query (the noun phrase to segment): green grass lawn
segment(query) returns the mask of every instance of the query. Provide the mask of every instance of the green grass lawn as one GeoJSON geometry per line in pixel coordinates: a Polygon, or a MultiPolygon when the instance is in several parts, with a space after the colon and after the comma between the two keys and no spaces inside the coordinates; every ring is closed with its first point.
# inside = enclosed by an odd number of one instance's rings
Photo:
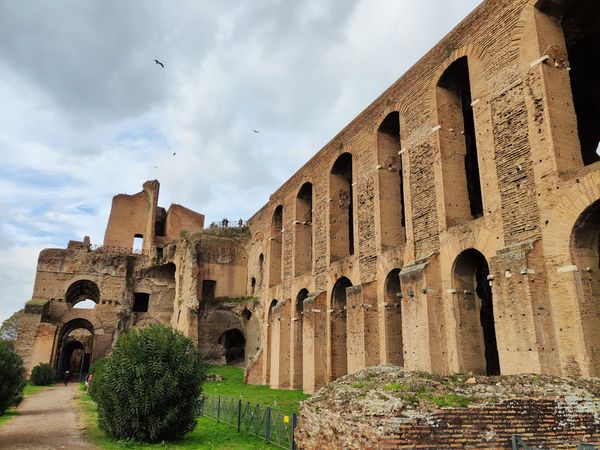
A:
{"type": "Polygon", "coordinates": [[[209,370],[209,374],[219,374],[223,376],[223,381],[219,382],[206,382],[203,389],[204,393],[210,394],[223,395],[252,402],[259,403],[266,406],[270,406],[292,412],[298,412],[301,401],[310,397],[299,390],[275,390],[263,385],[248,385],[243,383],[243,378],[244,372],[242,368],[227,366],[212,366],[209,370]]]}
{"type": "MultiPolygon", "coordinates": [[[[46,386],[34,386],[28,383],[25,387],[23,391],[24,396],[27,397],[47,388],[56,385],[46,386]]],[[[9,408],[4,414],[0,415],[0,426],[7,422],[12,418],[20,414],[19,413],[16,408],[9,408]]]]}
{"type": "MultiPolygon", "coordinates": [[[[106,436],[98,427],[96,404],[87,393],[82,393],[79,399],[79,404],[83,412],[87,436],[95,445],[105,450],[121,449],[125,448],[144,449],[169,448],[169,449],[230,450],[277,449],[272,445],[268,445],[262,440],[248,433],[242,432],[238,433],[235,427],[221,423],[217,424],[214,420],[203,417],[198,418],[198,424],[195,430],[187,435],[180,441],[161,444],[144,444],[136,442],[122,441],[115,441],[106,436]]],[[[220,382],[208,382],[204,384],[204,392],[210,394],[224,395],[291,411],[297,411],[299,407],[299,402],[309,397],[300,391],[278,390],[272,390],[265,386],[247,385],[243,383],[243,369],[229,366],[214,366],[210,368],[209,373],[222,375],[224,379],[220,382]]]]}

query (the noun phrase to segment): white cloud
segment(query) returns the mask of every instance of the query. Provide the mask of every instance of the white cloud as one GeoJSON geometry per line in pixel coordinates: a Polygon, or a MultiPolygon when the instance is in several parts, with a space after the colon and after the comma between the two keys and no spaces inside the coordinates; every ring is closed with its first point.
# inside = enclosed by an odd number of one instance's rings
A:
{"type": "Polygon", "coordinates": [[[19,0],[0,0],[0,159],[0,205],[5,213],[0,223],[0,279],[5,287],[0,294],[0,321],[30,298],[38,251],[49,245],[64,247],[69,239],[80,239],[86,234],[100,244],[113,194],[138,192],[144,180],[158,178],[161,183],[161,204],[180,203],[206,214],[208,220],[247,218],[267,201],[274,190],[472,9],[478,0],[430,0],[416,3],[408,0],[295,1],[273,0],[207,2],[183,1],[174,6],[168,0],[83,2],[72,0],[36,0],[36,8],[19,0]],[[166,63],[164,70],[152,62],[155,57],[166,63]]]}

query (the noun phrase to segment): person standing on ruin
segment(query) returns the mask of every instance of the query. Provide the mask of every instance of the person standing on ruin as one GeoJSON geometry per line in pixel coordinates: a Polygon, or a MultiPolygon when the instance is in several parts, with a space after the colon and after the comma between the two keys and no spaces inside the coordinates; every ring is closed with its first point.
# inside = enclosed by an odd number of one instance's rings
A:
{"type": "Polygon", "coordinates": [[[64,385],[67,386],[70,379],[71,375],[70,371],[67,369],[64,374],[64,385]]]}

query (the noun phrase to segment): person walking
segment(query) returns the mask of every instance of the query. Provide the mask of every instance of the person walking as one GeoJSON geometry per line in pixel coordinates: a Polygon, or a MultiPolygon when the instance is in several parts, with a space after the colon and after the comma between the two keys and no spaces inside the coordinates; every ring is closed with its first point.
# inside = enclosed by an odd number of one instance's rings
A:
{"type": "Polygon", "coordinates": [[[70,371],[67,369],[64,374],[64,385],[67,386],[70,379],[71,375],[70,371]]]}

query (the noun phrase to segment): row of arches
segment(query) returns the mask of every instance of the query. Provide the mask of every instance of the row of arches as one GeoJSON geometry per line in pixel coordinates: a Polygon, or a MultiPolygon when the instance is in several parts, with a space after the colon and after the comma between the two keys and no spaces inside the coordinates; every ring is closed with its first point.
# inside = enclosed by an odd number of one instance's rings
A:
{"type": "MultiPolygon", "coordinates": [[[[453,269],[453,282],[456,290],[463,294],[456,297],[457,325],[457,353],[461,370],[490,375],[500,374],[500,365],[496,340],[492,292],[489,280],[489,267],[485,257],[476,249],[467,249],[456,258],[453,269]]],[[[350,368],[349,360],[356,348],[350,348],[349,337],[360,324],[349,323],[349,310],[356,311],[356,301],[349,307],[348,296],[354,284],[348,277],[343,276],[336,281],[331,289],[328,301],[328,315],[318,320],[327,320],[328,377],[331,381],[347,374],[350,368]]],[[[309,343],[303,343],[303,322],[304,302],[309,296],[308,289],[300,289],[292,306],[296,316],[289,321],[282,320],[282,315],[278,316],[278,327],[289,326],[290,330],[279,330],[275,337],[279,342],[273,340],[274,312],[280,303],[276,300],[271,301],[268,312],[267,364],[280,364],[281,355],[291,353],[294,359],[290,361],[291,385],[295,387],[302,386],[303,366],[303,352],[309,343]],[[293,333],[294,337],[288,344],[287,337],[293,333]],[[279,357],[272,356],[279,352],[279,357]]],[[[388,273],[383,286],[385,303],[377,305],[376,313],[385,321],[386,343],[386,361],[400,366],[404,365],[403,335],[406,327],[414,326],[407,319],[403,319],[403,309],[409,299],[401,287],[400,268],[395,268],[388,273]]],[[[272,372],[278,367],[269,367],[272,372]]],[[[280,383],[282,374],[277,377],[280,383]]],[[[376,341],[370,345],[379,345],[376,341]]]]}
{"type": "MultiPolygon", "coordinates": [[[[440,132],[439,145],[446,226],[450,227],[484,216],[484,194],[481,181],[478,130],[485,127],[474,114],[474,107],[485,93],[484,81],[474,73],[483,70],[479,64],[475,69],[470,63],[471,55],[464,55],[450,63],[440,75],[435,85],[435,115],[440,132]]],[[[562,149],[556,156],[560,172],[600,161],[600,133],[596,125],[600,117],[600,83],[596,75],[600,70],[600,58],[594,58],[600,51],[600,6],[593,0],[566,2],[561,6],[548,7],[548,2],[541,0],[536,6],[558,25],[560,37],[555,40],[566,49],[570,85],[566,89],[572,99],[565,102],[572,109],[579,141],[568,144],[573,148],[577,147],[579,153],[572,149],[562,149]],[[568,154],[569,163],[560,161],[568,154]]],[[[406,240],[406,212],[404,194],[404,186],[407,175],[403,173],[402,155],[406,154],[402,141],[401,117],[399,111],[391,111],[381,122],[376,131],[378,193],[379,197],[378,217],[382,251],[400,245],[406,240]]],[[[329,174],[329,252],[330,263],[354,255],[354,186],[356,179],[352,153],[341,153],[332,164],[329,174]]],[[[296,278],[312,269],[312,184],[308,182],[300,187],[296,196],[294,225],[295,273],[296,278]]],[[[284,205],[276,205],[272,218],[270,241],[270,286],[281,284],[282,260],[282,230],[284,205]]],[[[547,32],[552,27],[544,27],[541,32],[547,32]]],[[[576,135],[566,130],[564,135],[576,135]]]]}

